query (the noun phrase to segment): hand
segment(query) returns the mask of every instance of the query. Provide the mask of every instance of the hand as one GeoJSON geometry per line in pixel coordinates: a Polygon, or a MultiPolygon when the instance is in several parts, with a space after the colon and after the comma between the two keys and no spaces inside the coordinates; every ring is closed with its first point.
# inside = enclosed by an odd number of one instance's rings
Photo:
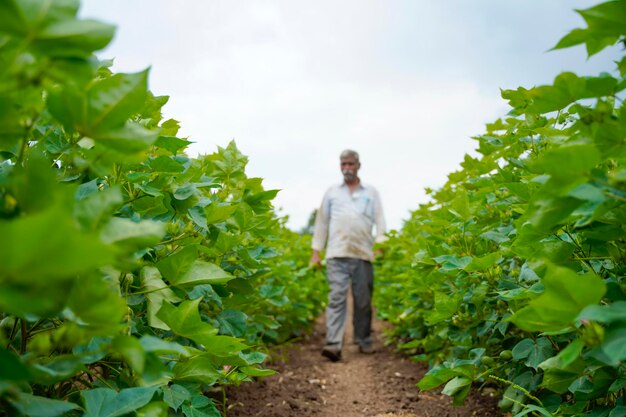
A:
{"type": "Polygon", "coordinates": [[[313,250],[309,264],[310,264],[310,266],[318,268],[321,267],[321,257],[319,251],[313,250]]]}
{"type": "Polygon", "coordinates": [[[384,251],[381,249],[376,249],[374,252],[374,258],[377,260],[382,260],[382,259],[384,256],[384,251]]]}

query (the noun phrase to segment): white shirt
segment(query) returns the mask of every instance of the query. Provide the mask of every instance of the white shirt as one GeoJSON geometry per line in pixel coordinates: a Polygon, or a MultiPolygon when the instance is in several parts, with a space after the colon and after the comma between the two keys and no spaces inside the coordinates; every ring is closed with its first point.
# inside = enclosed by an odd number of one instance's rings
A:
{"type": "Polygon", "coordinates": [[[343,257],[360,259],[371,261],[374,257],[372,249],[374,241],[381,242],[385,240],[385,223],[381,201],[377,190],[370,186],[362,183],[351,193],[349,187],[343,183],[332,187],[325,194],[321,206],[316,217],[312,245],[312,249],[320,251],[327,245],[326,258],[338,258],[343,257]],[[373,225],[376,230],[375,240],[372,234],[373,225]]]}

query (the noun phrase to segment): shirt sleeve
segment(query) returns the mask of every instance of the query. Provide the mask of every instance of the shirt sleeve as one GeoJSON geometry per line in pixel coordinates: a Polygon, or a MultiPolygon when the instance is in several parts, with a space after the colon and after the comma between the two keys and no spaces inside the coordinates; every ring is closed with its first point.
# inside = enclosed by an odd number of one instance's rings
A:
{"type": "Polygon", "coordinates": [[[315,221],[312,242],[312,250],[322,251],[326,245],[326,243],[328,236],[330,212],[328,191],[324,196],[322,203],[317,213],[315,221]]]}
{"type": "Polygon", "coordinates": [[[379,193],[376,191],[374,195],[375,226],[376,232],[375,238],[375,242],[378,243],[384,242],[387,238],[386,234],[386,224],[383,211],[382,202],[379,193]]]}

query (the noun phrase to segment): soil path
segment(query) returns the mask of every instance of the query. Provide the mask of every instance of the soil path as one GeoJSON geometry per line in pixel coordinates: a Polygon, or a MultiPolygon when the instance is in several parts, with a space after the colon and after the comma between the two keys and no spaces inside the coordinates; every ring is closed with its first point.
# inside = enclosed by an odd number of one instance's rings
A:
{"type": "Polygon", "coordinates": [[[357,346],[350,343],[352,339],[350,325],[346,329],[346,341],[340,362],[332,363],[320,355],[324,342],[324,322],[322,317],[317,322],[314,332],[304,340],[294,345],[281,355],[274,355],[274,364],[270,366],[278,371],[277,375],[268,377],[257,383],[247,383],[229,392],[229,405],[228,417],[310,417],[467,417],[471,416],[490,417],[501,416],[497,408],[497,397],[472,393],[463,407],[453,407],[449,397],[434,391],[420,392],[415,383],[428,371],[425,365],[412,362],[384,345],[380,338],[382,323],[376,320],[374,326],[376,338],[374,354],[360,354],[357,346]]]}

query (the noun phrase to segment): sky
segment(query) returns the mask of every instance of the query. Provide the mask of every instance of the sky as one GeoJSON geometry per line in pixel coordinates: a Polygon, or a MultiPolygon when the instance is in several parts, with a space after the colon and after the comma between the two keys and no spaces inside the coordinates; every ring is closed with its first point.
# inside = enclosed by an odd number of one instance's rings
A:
{"type": "Polygon", "coordinates": [[[288,227],[297,230],[305,226],[312,211],[319,206],[326,188],[342,181],[338,155],[346,148],[358,150],[361,158],[361,180],[379,189],[389,229],[398,229],[419,204],[429,201],[424,189],[442,187],[449,173],[457,170],[466,153],[476,155],[474,137],[484,132],[484,125],[506,115],[507,106],[499,90],[548,84],[562,71],[573,71],[580,75],[596,75],[603,71],[613,71],[619,53],[617,47],[588,59],[583,47],[548,52],[563,35],[585,23],[572,9],[586,9],[599,2],[578,0],[333,0],[302,1],[292,0],[82,0],[81,16],[115,24],[118,28],[113,42],[97,55],[115,60],[115,72],[135,72],[150,67],[149,88],[157,95],[171,96],[163,115],[181,121],[180,135],[194,142],[187,151],[190,156],[210,153],[234,140],[241,151],[251,158],[246,171],[249,177],[263,177],[265,189],[281,189],[274,203],[281,215],[289,215],[288,227]]]}

